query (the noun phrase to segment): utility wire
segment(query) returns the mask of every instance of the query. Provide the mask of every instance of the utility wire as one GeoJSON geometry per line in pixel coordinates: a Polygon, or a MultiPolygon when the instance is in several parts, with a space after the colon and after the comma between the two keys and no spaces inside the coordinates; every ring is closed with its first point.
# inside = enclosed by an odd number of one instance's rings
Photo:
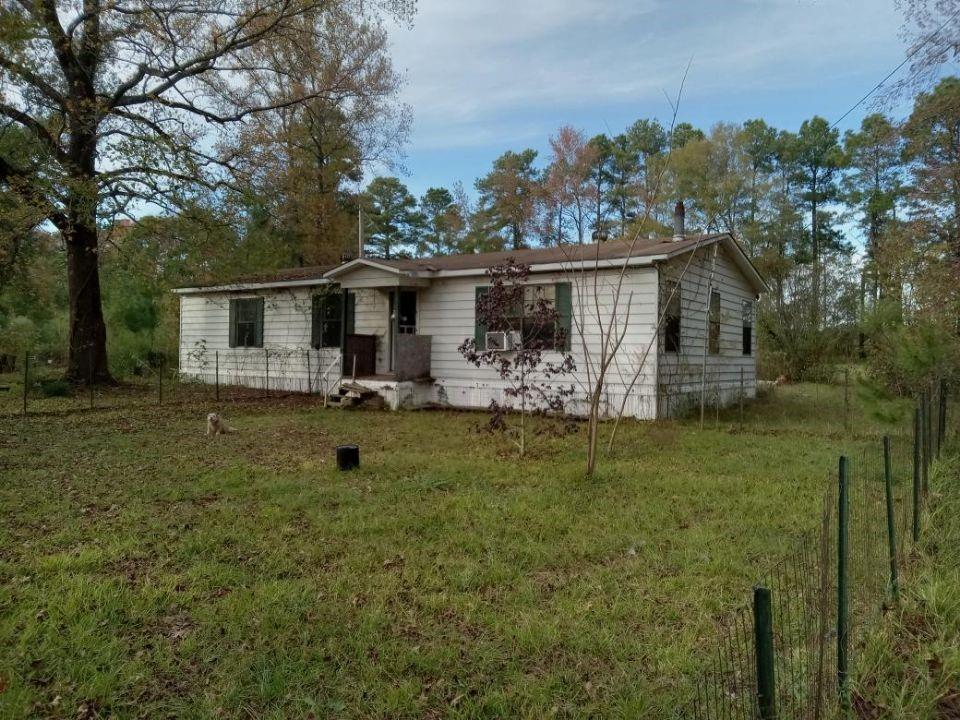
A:
{"type": "Polygon", "coordinates": [[[932,40],[954,19],[960,14],[960,8],[958,8],[935,30],[930,34],[920,43],[909,51],[903,61],[899,64],[891,71],[876,85],[842,115],[831,125],[831,130],[835,127],[878,90],[894,75],[903,67],[923,48],[932,40]]]}

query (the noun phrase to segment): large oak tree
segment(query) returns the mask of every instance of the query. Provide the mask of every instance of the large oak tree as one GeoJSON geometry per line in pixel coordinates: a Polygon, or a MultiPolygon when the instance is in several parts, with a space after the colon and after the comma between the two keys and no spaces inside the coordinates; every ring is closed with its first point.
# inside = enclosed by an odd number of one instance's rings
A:
{"type": "MultiPolygon", "coordinates": [[[[66,248],[70,319],[68,378],[78,382],[110,380],[99,276],[100,226],[103,221],[145,207],[172,207],[197,183],[220,188],[229,186],[233,158],[216,150],[232,146],[226,141],[246,117],[323,97],[328,88],[299,84],[302,93],[277,92],[311,70],[303,67],[263,67],[261,48],[279,39],[288,46],[311,47],[327,10],[349,6],[350,0],[84,0],[3,0],[0,12],[0,117],[25,129],[36,141],[30,158],[0,155],[0,185],[37,209],[61,234],[66,248]]],[[[408,18],[414,5],[404,0],[383,0],[372,9],[408,18]]],[[[355,2],[356,13],[365,12],[361,2],[355,2]]]]}

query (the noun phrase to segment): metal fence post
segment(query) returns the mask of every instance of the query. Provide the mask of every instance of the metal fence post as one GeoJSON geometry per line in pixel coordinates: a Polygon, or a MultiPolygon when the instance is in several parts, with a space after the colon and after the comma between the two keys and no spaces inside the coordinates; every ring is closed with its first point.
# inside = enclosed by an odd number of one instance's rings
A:
{"type": "Polygon", "coordinates": [[[306,352],[307,370],[307,381],[308,395],[313,395],[312,384],[312,372],[310,354],[309,348],[306,352]]]}
{"type": "Polygon", "coordinates": [[[938,459],[940,456],[940,450],[946,439],[946,421],[947,415],[946,411],[947,405],[947,386],[946,381],[941,380],[939,397],[938,418],[938,459]]]}
{"type": "Polygon", "coordinates": [[[837,587],[838,591],[837,606],[837,684],[841,708],[849,707],[848,678],[849,645],[848,590],[848,520],[848,462],[846,456],[841,456],[839,462],[838,523],[838,561],[837,566],[838,578],[837,587]]]}
{"type": "Polygon", "coordinates": [[[922,487],[924,495],[928,494],[929,462],[929,436],[928,419],[929,401],[925,390],[921,397],[921,439],[922,461],[922,487]]]}
{"type": "Polygon", "coordinates": [[[88,350],[89,371],[88,378],[90,410],[94,409],[94,377],[93,354],[93,346],[91,344],[88,350]]]}
{"type": "Polygon", "coordinates": [[[884,436],[883,441],[885,490],[886,500],[887,528],[890,568],[890,587],[894,599],[899,602],[899,594],[895,529],[894,509],[892,485],[891,441],[889,436],[884,436]]]}
{"type": "Polygon", "coordinates": [[[743,431],[744,421],[744,371],[742,366],[740,370],[739,404],[739,418],[740,430],[743,431]]]}
{"type": "Polygon", "coordinates": [[[915,544],[919,539],[920,529],[920,514],[922,473],[921,468],[921,443],[922,439],[921,418],[921,412],[919,407],[916,406],[914,416],[913,470],[913,515],[912,536],[915,544]]]}
{"type": "Polygon", "coordinates": [[[29,380],[29,353],[25,353],[24,357],[24,361],[22,403],[22,413],[25,418],[27,416],[27,412],[29,380]]]}
{"type": "Polygon", "coordinates": [[[265,391],[265,395],[269,395],[269,350],[265,348],[265,385],[264,389],[265,391]]]}
{"type": "Polygon", "coordinates": [[[776,715],[775,670],[771,592],[768,588],[757,586],[754,590],[753,606],[754,624],[754,635],[758,708],[760,720],[774,720],[776,715]]]}
{"type": "Polygon", "coordinates": [[[849,431],[850,427],[849,417],[850,413],[850,395],[849,376],[850,374],[848,366],[844,371],[844,428],[849,431]]]}

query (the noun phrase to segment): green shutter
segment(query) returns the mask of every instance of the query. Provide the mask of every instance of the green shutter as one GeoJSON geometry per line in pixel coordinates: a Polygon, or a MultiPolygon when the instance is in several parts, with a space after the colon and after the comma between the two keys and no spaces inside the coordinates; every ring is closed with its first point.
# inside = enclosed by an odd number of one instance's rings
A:
{"type": "Polygon", "coordinates": [[[264,315],[264,298],[255,298],[257,312],[254,337],[255,341],[255,347],[263,347],[264,315]]]}
{"type": "Polygon", "coordinates": [[[320,315],[322,306],[322,297],[319,295],[312,295],[312,302],[311,339],[311,347],[315,349],[320,348],[321,344],[322,323],[320,315]]]}
{"type": "Polygon", "coordinates": [[[237,326],[236,322],[237,318],[237,300],[231,299],[229,303],[229,347],[234,349],[237,345],[237,326]]]}
{"type": "Polygon", "coordinates": [[[561,349],[565,351],[569,351],[571,347],[572,303],[572,292],[571,283],[567,282],[564,282],[555,284],[555,306],[558,316],[557,320],[558,324],[558,329],[563,331],[563,345],[561,349]]]}
{"type": "Polygon", "coordinates": [[[479,314],[477,310],[479,299],[489,291],[489,286],[477,286],[475,289],[475,343],[476,349],[481,351],[486,349],[485,341],[485,337],[487,329],[486,325],[480,322],[479,314]]]}

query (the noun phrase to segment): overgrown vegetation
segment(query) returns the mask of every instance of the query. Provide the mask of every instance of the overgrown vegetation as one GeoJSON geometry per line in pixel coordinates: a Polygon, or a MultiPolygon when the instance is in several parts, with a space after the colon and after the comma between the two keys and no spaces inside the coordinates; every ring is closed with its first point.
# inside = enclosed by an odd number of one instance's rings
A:
{"type": "MultiPolygon", "coordinates": [[[[818,516],[823,489],[843,443],[842,396],[834,387],[783,387],[748,409],[742,435],[735,411],[704,432],[689,423],[624,423],[615,453],[588,482],[582,479],[583,449],[568,439],[544,436],[519,459],[506,438],[476,443],[477,413],[386,413],[327,411],[305,398],[227,406],[223,412],[239,433],[210,440],[202,435],[210,401],[0,421],[3,471],[0,576],[0,713],[3,717],[99,715],[317,717],[669,716],[690,690],[686,677],[715,637],[714,620],[748,592],[759,568],[776,559],[818,516]],[[360,442],[361,469],[345,475],[334,470],[333,447],[342,442],[360,442]]],[[[854,427],[864,434],[883,427],[858,414],[854,427]]],[[[3,394],[0,404],[15,412],[16,395],[3,394]]]]}
{"type": "Polygon", "coordinates": [[[854,702],[862,717],[902,719],[925,718],[954,718],[960,716],[960,648],[957,643],[960,632],[960,506],[960,457],[954,455],[940,465],[931,480],[933,492],[930,515],[926,522],[918,556],[906,583],[901,606],[891,608],[880,625],[868,636],[860,655],[854,702]]]}

